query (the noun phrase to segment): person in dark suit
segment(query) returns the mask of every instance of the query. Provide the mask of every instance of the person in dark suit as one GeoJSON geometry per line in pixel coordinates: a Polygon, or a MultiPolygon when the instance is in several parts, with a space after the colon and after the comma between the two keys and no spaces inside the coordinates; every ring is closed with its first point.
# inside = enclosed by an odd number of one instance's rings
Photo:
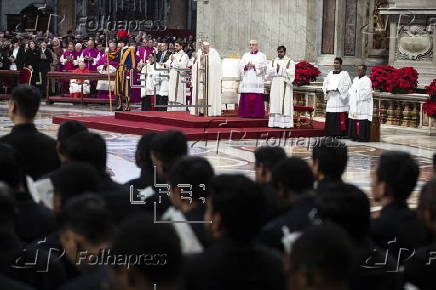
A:
{"type": "Polygon", "coordinates": [[[166,43],[163,43],[159,44],[159,50],[156,56],[156,62],[162,64],[167,62],[170,57],[172,53],[168,50],[168,46],[166,43]]]}
{"type": "MultiPolygon", "coordinates": [[[[151,157],[153,164],[156,168],[156,184],[166,184],[170,170],[177,160],[184,156],[186,156],[188,152],[188,146],[187,139],[184,133],[179,131],[171,130],[159,133],[152,139],[150,146],[151,157]]],[[[157,204],[156,211],[159,216],[167,210],[171,204],[167,194],[161,193],[165,191],[164,187],[157,188],[153,185],[154,194],[149,197],[145,200],[147,204],[153,205],[155,201],[157,204]]],[[[153,207],[148,206],[146,210],[153,210],[153,207]]]]}
{"type": "Polygon", "coordinates": [[[350,289],[355,290],[364,290],[368,289],[381,290],[391,290],[400,289],[402,276],[400,272],[395,270],[397,266],[397,259],[376,245],[370,237],[370,203],[366,194],[354,185],[343,183],[330,183],[322,188],[322,190],[317,197],[316,206],[317,213],[315,219],[320,221],[324,224],[334,224],[345,230],[351,239],[352,244],[356,258],[353,262],[355,266],[352,276],[350,289]],[[382,261],[385,261],[385,266],[380,266],[382,261]]]}
{"type": "Polygon", "coordinates": [[[52,62],[53,62],[53,58],[52,51],[48,48],[47,47],[47,43],[43,41],[40,45],[40,52],[41,50],[39,69],[41,73],[41,90],[43,97],[45,97],[47,92],[47,73],[50,71],[52,62]]]}
{"type": "Polygon", "coordinates": [[[25,51],[25,47],[24,45],[20,45],[18,40],[13,38],[12,42],[12,46],[10,50],[9,50],[10,68],[12,70],[16,70],[20,71],[22,70],[24,65],[25,51]]]}
{"type": "Polygon", "coordinates": [[[433,238],[432,243],[427,246],[423,247],[417,249],[415,255],[405,262],[405,272],[404,270],[405,281],[412,284],[421,290],[431,290],[435,288],[436,258],[436,178],[432,178],[423,188],[420,195],[418,203],[418,215],[425,225],[427,229],[431,234],[433,238]]]}
{"type": "Polygon", "coordinates": [[[282,160],[286,159],[286,153],[282,147],[274,146],[262,146],[264,147],[257,148],[254,154],[255,156],[255,181],[262,186],[263,190],[267,197],[268,208],[266,217],[267,221],[272,220],[270,219],[277,217],[281,213],[278,204],[278,200],[277,193],[273,186],[271,182],[272,176],[272,171],[274,167],[282,160]]]}
{"type": "Polygon", "coordinates": [[[110,213],[102,197],[95,194],[88,193],[83,195],[74,197],[68,201],[64,209],[60,234],[60,239],[62,246],[65,250],[65,255],[72,265],[77,268],[81,275],[65,284],[61,289],[100,289],[104,283],[108,284],[108,275],[106,269],[106,262],[102,253],[108,253],[109,246],[113,235],[115,226],[110,218],[110,213]],[[95,258],[98,260],[97,264],[95,258]]]}
{"type": "Polygon", "coordinates": [[[308,163],[302,159],[297,157],[292,157],[284,159],[274,167],[272,174],[272,184],[277,192],[277,203],[283,213],[266,224],[260,233],[258,239],[264,245],[275,249],[283,253],[285,249],[282,242],[284,234],[283,229],[286,226],[290,233],[299,232],[311,225],[310,212],[315,208],[315,197],[313,193],[314,177],[311,169],[308,163]]]}
{"type": "Polygon", "coordinates": [[[378,164],[372,178],[372,191],[375,201],[379,202],[382,207],[379,217],[372,221],[371,230],[371,235],[375,242],[381,247],[389,250],[403,262],[416,248],[424,246],[428,243],[428,236],[424,226],[418,219],[416,212],[411,210],[407,204],[407,200],[416,186],[419,174],[419,167],[415,159],[408,152],[394,151],[389,151],[381,154],[378,164]],[[401,255],[400,249],[407,249],[403,250],[401,255]]]}
{"type": "Polygon", "coordinates": [[[130,202],[129,188],[113,181],[106,171],[107,153],[106,144],[105,140],[98,134],[86,131],[82,131],[75,134],[66,140],[64,150],[65,162],[74,162],[74,161],[87,163],[97,170],[99,179],[98,184],[98,189],[97,193],[101,195],[105,200],[111,212],[112,216],[114,222],[120,223],[123,219],[137,210],[141,210],[142,207],[133,207],[130,202]]]}
{"type": "Polygon", "coordinates": [[[52,138],[38,131],[33,122],[36,115],[39,109],[40,103],[40,92],[34,87],[27,85],[18,85],[12,92],[8,109],[9,116],[14,125],[10,133],[0,138],[0,142],[6,143],[12,146],[20,155],[21,163],[24,173],[36,180],[59,167],[60,163],[56,150],[56,141],[52,138]]]}
{"type": "MultiPolygon", "coordinates": [[[[34,248],[28,247],[20,240],[15,231],[15,225],[14,221],[17,207],[15,193],[2,183],[0,183],[0,278],[0,284],[2,289],[27,289],[24,285],[13,283],[19,281],[39,289],[56,290],[65,280],[65,273],[62,267],[54,257],[44,250],[38,250],[34,248]],[[12,285],[8,287],[9,282],[12,285]]],[[[35,222],[42,222],[37,216],[35,222]]],[[[29,213],[18,213],[22,215],[29,213]]]]}
{"type": "Polygon", "coordinates": [[[132,257],[128,263],[112,263],[110,273],[111,289],[124,290],[146,290],[161,289],[174,290],[178,289],[183,263],[183,256],[181,252],[180,240],[174,229],[173,225],[169,224],[158,224],[153,222],[153,217],[146,215],[139,215],[128,219],[122,224],[113,240],[111,252],[114,257],[120,256],[125,258],[132,257]],[[139,261],[135,262],[135,256],[139,261]],[[152,287],[155,283],[156,287],[152,287]]]}
{"type": "Polygon", "coordinates": [[[349,287],[349,281],[352,275],[354,252],[349,238],[343,230],[333,225],[323,225],[310,228],[301,235],[297,239],[292,247],[290,254],[286,259],[286,274],[289,280],[289,284],[287,289],[292,290],[296,289],[301,290],[316,290],[325,289],[344,290],[353,289],[349,287]]]}
{"type": "Polygon", "coordinates": [[[314,145],[312,153],[312,165],[317,183],[316,187],[318,191],[322,190],[323,185],[331,183],[338,183],[342,182],[342,176],[346,169],[348,158],[348,153],[347,146],[341,141],[331,137],[327,137],[320,139],[314,145]]]}
{"type": "MultiPolygon", "coordinates": [[[[206,202],[209,190],[209,184],[214,175],[214,171],[211,165],[205,158],[196,156],[187,156],[179,159],[172,167],[168,176],[168,183],[170,186],[170,194],[169,198],[174,209],[178,210],[185,220],[192,222],[203,221],[206,208],[206,202]]],[[[205,229],[204,224],[198,223],[190,223],[189,229],[176,227],[177,232],[185,230],[185,234],[180,236],[181,239],[187,238],[182,244],[182,250],[184,254],[199,253],[210,244],[210,238],[205,229]],[[183,245],[189,246],[184,248],[183,245]]],[[[172,215],[170,210],[167,220],[178,221],[177,213],[172,215]]],[[[164,214],[162,219],[166,219],[166,214],[164,214]]]]}
{"type": "Polygon", "coordinates": [[[203,253],[194,255],[186,263],[184,278],[184,289],[196,290],[203,289],[213,290],[224,289],[249,289],[253,290],[262,289],[284,289],[285,281],[282,258],[279,254],[256,243],[255,239],[263,223],[266,210],[266,199],[260,187],[248,178],[242,175],[220,175],[211,180],[210,194],[207,200],[207,207],[204,220],[213,222],[206,225],[215,241],[203,253]]]}
{"type": "Polygon", "coordinates": [[[9,187],[13,193],[15,198],[15,216],[14,221],[15,227],[15,231],[21,240],[25,242],[29,242],[44,237],[50,233],[55,229],[56,225],[55,217],[52,211],[38,203],[36,203],[26,189],[24,175],[18,161],[18,152],[9,145],[4,143],[0,143],[0,181],[5,182],[9,187]]]}
{"type": "Polygon", "coordinates": [[[153,163],[151,159],[151,155],[150,148],[152,140],[157,133],[151,132],[146,132],[140,139],[137,144],[135,155],[135,162],[137,167],[141,169],[140,177],[129,181],[125,184],[128,186],[133,186],[134,189],[144,189],[150,186],[154,186],[154,168],[153,163]]]}
{"type": "Polygon", "coordinates": [[[24,66],[32,70],[32,75],[31,84],[34,86],[38,85],[39,86],[41,84],[40,67],[41,52],[39,48],[37,46],[36,42],[32,40],[28,41],[28,46],[24,54],[24,66]]]}

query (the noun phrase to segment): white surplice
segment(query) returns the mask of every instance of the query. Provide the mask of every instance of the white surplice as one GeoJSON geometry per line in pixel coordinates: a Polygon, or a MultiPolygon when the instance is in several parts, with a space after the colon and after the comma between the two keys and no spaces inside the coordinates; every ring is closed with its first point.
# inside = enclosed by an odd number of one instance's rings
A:
{"type": "Polygon", "coordinates": [[[293,116],[294,112],[293,107],[293,83],[295,76],[295,62],[285,55],[283,59],[277,58],[272,61],[271,67],[268,67],[268,77],[272,79],[270,97],[270,110],[268,127],[289,128],[294,127],[293,116]]]}
{"type": "Polygon", "coordinates": [[[324,81],[323,86],[324,97],[327,102],[326,108],[326,112],[349,112],[349,102],[348,91],[351,86],[351,80],[349,75],[347,71],[342,71],[337,74],[333,74],[333,71],[330,71],[324,81]],[[330,92],[327,93],[328,89],[330,92]]]}
{"type": "Polygon", "coordinates": [[[264,94],[264,84],[266,71],[268,65],[266,55],[259,51],[255,55],[249,52],[245,53],[240,61],[240,66],[241,80],[239,88],[239,93],[253,93],[264,94]],[[245,66],[251,62],[256,67],[245,70],[245,66]]]}
{"type": "Polygon", "coordinates": [[[360,78],[358,77],[354,78],[353,83],[349,91],[350,106],[349,113],[349,118],[357,120],[365,120],[372,121],[373,113],[373,94],[372,83],[369,77],[365,76],[360,78]]]}
{"type": "Polygon", "coordinates": [[[90,85],[89,80],[81,80],[71,79],[70,82],[70,90],[69,88],[70,93],[82,93],[82,85],[83,87],[83,94],[90,94],[90,85]],[[82,81],[84,82],[79,83],[76,81],[82,81]]]}
{"type": "Polygon", "coordinates": [[[141,71],[142,75],[141,76],[141,85],[143,86],[141,89],[141,97],[144,97],[150,95],[154,95],[155,93],[155,74],[157,73],[154,68],[154,64],[150,64],[147,62],[143,67],[141,71]]]}
{"type": "MultiPolygon", "coordinates": [[[[221,58],[218,52],[214,48],[210,48],[208,55],[208,86],[207,90],[208,94],[208,105],[212,106],[208,108],[208,116],[221,116],[221,89],[222,69],[221,58]]],[[[196,105],[200,104],[205,105],[204,86],[205,77],[204,64],[204,55],[200,49],[198,57],[192,68],[192,105],[196,105]],[[198,92],[198,104],[196,103],[197,97],[198,92]]],[[[191,114],[195,115],[196,107],[191,107],[190,110],[191,114]]],[[[205,108],[198,107],[199,112],[204,112],[205,108]]]]}
{"type": "Polygon", "coordinates": [[[179,51],[173,54],[174,60],[169,59],[166,64],[170,69],[169,90],[169,102],[174,102],[180,104],[186,104],[186,100],[185,93],[186,95],[185,87],[185,83],[181,82],[185,80],[181,75],[187,72],[180,72],[176,69],[186,69],[188,64],[189,58],[187,54],[182,50],[179,51]]]}
{"type": "MultiPolygon", "coordinates": [[[[156,95],[164,96],[168,96],[169,92],[169,79],[167,71],[163,70],[158,70],[160,71],[154,71],[156,72],[153,77],[153,82],[156,89],[156,95]]],[[[159,63],[155,65],[157,69],[162,69],[164,65],[160,65],[159,63]]]]}

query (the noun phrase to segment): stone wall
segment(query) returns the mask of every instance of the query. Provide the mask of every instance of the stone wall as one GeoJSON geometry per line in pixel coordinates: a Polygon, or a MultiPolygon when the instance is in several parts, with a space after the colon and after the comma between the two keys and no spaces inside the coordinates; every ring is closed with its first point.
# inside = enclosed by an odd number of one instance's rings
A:
{"type": "Polygon", "coordinates": [[[275,56],[277,47],[284,44],[287,48],[289,56],[296,60],[306,59],[314,61],[316,56],[316,21],[315,8],[316,1],[297,0],[197,0],[197,38],[204,36],[208,37],[209,41],[224,56],[230,56],[234,54],[241,55],[248,50],[248,44],[251,39],[257,39],[260,45],[260,50],[266,53],[268,58],[275,56]]]}

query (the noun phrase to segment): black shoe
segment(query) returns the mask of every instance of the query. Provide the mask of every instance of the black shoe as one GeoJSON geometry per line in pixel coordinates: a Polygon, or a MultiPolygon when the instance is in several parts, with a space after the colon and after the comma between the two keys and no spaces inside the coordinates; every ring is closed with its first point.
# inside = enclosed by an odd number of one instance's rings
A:
{"type": "Polygon", "coordinates": [[[123,107],[121,106],[119,106],[115,108],[115,111],[123,111],[123,107]]]}

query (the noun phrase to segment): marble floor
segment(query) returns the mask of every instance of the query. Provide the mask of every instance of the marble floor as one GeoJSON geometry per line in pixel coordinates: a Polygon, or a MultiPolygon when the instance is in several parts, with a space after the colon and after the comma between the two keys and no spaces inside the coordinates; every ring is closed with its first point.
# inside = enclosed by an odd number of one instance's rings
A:
{"type": "MultiPolygon", "coordinates": [[[[349,162],[344,178],[348,182],[357,185],[367,192],[370,197],[370,175],[375,166],[378,156],[386,150],[402,150],[407,151],[414,155],[418,161],[421,169],[421,173],[417,190],[410,200],[412,206],[416,205],[416,193],[430,177],[432,173],[432,156],[436,149],[436,136],[428,136],[428,131],[419,129],[405,129],[392,126],[383,126],[381,143],[358,143],[347,140],[345,141],[349,148],[349,162]]],[[[254,178],[254,151],[259,145],[284,146],[288,155],[298,156],[310,161],[311,153],[309,147],[316,139],[299,138],[299,139],[279,140],[275,139],[261,140],[241,140],[237,139],[222,141],[198,141],[189,143],[190,154],[207,157],[218,173],[240,172],[254,178]]],[[[95,130],[104,136],[108,146],[108,169],[116,181],[124,182],[137,176],[139,172],[134,163],[134,152],[139,136],[106,132],[95,130]]],[[[56,116],[106,115],[111,114],[108,108],[96,105],[82,105],[56,104],[54,105],[42,105],[36,120],[36,125],[40,131],[55,137],[59,126],[51,123],[51,116],[56,116]]],[[[9,132],[12,124],[7,116],[7,102],[0,102],[0,136],[9,132]]],[[[373,210],[377,210],[377,205],[373,202],[373,210]]]]}

